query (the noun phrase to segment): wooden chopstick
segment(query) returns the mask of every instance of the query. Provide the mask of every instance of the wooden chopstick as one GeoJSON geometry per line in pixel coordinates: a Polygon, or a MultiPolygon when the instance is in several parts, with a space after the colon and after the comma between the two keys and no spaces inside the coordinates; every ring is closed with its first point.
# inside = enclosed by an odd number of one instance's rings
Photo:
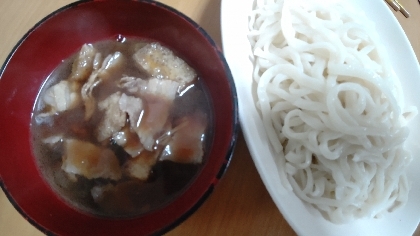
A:
{"type": "Polygon", "coordinates": [[[410,14],[402,5],[402,4],[399,3],[398,0],[394,0],[399,6],[400,8],[400,12],[407,18],[409,18],[410,14]]]}
{"type": "Polygon", "coordinates": [[[396,11],[400,11],[400,5],[393,0],[384,0],[396,11]]]}
{"type": "MultiPolygon", "coordinates": [[[[407,18],[409,18],[410,14],[402,5],[402,4],[397,1],[399,0],[385,0],[388,4],[391,7],[396,11],[398,12],[399,11],[407,18]]],[[[420,0],[418,0],[419,2],[420,4],[420,0]]]]}

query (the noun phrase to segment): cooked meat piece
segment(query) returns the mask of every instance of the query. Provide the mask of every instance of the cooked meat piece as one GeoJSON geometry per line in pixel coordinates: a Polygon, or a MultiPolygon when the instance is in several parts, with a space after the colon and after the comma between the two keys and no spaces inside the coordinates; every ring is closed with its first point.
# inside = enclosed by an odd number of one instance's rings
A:
{"type": "Polygon", "coordinates": [[[147,180],[151,171],[153,166],[154,166],[157,161],[157,159],[159,152],[157,151],[150,151],[144,150],[137,156],[133,158],[128,160],[124,165],[123,168],[124,168],[124,172],[128,174],[129,176],[137,178],[141,180],[147,180]]]}
{"type": "MultiPolygon", "coordinates": [[[[111,79],[116,76],[119,76],[123,67],[125,60],[123,56],[120,52],[116,52],[107,56],[102,63],[101,67],[98,69],[93,71],[88,80],[83,86],[81,90],[82,99],[83,99],[85,107],[85,118],[86,120],[90,119],[94,112],[96,107],[96,102],[92,94],[94,88],[104,81],[111,79]]],[[[94,68],[98,68],[101,63],[101,55],[97,54],[95,57],[94,68]]]]}
{"type": "Polygon", "coordinates": [[[97,55],[97,50],[90,44],[84,44],[81,49],[79,53],[77,58],[73,61],[71,76],[70,74],[69,80],[72,81],[84,82],[89,76],[92,73],[94,65],[94,60],[96,53],[97,55]]]}
{"type": "Polygon", "coordinates": [[[123,77],[120,81],[120,86],[128,91],[128,92],[138,96],[150,95],[150,94],[164,97],[170,100],[174,100],[179,86],[179,82],[163,79],[151,78],[147,80],[144,80],[140,78],[132,77],[123,77]]]}
{"type": "Polygon", "coordinates": [[[120,77],[121,73],[122,68],[123,69],[125,62],[126,59],[124,58],[123,54],[119,52],[115,52],[114,54],[111,54],[106,57],[103,62],[101,67],[98,72],[98,77],[99,75],[100,79],[105,80],[111,79],[116,76],[120,77]]]}
{"type": "Polygon", "coordinates": [[[132,77],[123,77],[120,82],[120,86],[126,89],[131,93],[142,97],[142,101],[143,107],[138,119],[135,120],[135,122],[130,119],[131,127],[138,135],[143,145],[146,150],[152,151],[157,137],[163,132],[167,132],[167,125],[169,114],[179,86],[179,83],[174,81],[162,79],[152,78],[148,80],[132,77]]]}
{"type": "Polygon", "coordinates": [[[133,56],[133,57],[139,68],[145,71],[155,78],[162,79],[167,79],[172,80],[178,82],[181,89],[186,85],[192,82],[197,75],[194,69],[189,66],[185,61],[178,57],[169,49],[165,47],[158,43],[150,43],[138,50],[133,56]]]}
{"type": "Polygon", "coordinates": [[[132,157],[138,156],[144,149],[144,148],[137,135],[137,134],[131,131],[129,126],[125,126],[122,130],[116,133],[114,133],[112,137],[115,142],[120,146],[132,157]]]}
{"type": "Polygon", "coordinates": [[[57,113],[71,109],[75,107],[79,104],[80,100],[80,96],[78,92],[80,88],[77,87],[77,84],[64,80],[60,82],[47,89],[43,98],[43,101],[48,105],[50,109],[48,113],[51,114],[57,113]]]}
{"type": "Polygon", "coordinates": [[[98,147],[91,143],[74,139],[66,139],[65,143],[62,168],[66,172],[70,174],[76,174],[81,175],[89,179],[98,178],[103,178],[116,180],[120,179],[122,175],[118,160],[114,153],[110,149],[98,147]]]}
{"type": "Polygon", "coordinates": [[[147,80],[144,80],[140,78],[132,77],[122,77],[120,81],[120,87],[125,89],[130,93],[135,95],[140,96],[142,91],[144,91],[147,87],[148,83],[147,80]]]}
{"type": "Polygon", "coordinates": [[[154,95],[159,96],[168,100],[172,101],[174,100],[177,93],[177,89],[179,85],[179,83],[174,81],[161,79],[152,78],[148,80],[147,81],[147,85],[142,92],[143,94],[148,95],[154,95]]]}
{"type": "Polygon", "coordinates": [[[170,81],[171,80],[150,79],[146,88],[143,92],[143,99],[145,102],[144,113],[141,119],[140,124],[135,130],[139,137],[146,150],[152,151],[155,143],[156,139],[161,133],[166,131],[168,119],[172,104],[175,97],[178,82],[170,81]]]}
{"type": "Polygon", "coordinates": [[[160,160],[169,160],[180,163],[201,163],[203,156],[203,141],[207,124],[207,120],[206,115],[200,112],[197,112],[192,115],[184,117],[180,119],[175,123],[179,124],[170,132],[174,134],[165,148],[161,155],[160,160]]]}
{"type": "Polygon", "coordinates": [[[119,102],[121,96],[121,92],[116,92],[104,100],[99,103],[98,106],[99,110],[105,112],[97,128],[97,138],[99,142],[111,137],[115,133],[121,130],[124,126],[126,122],[126,113],[120,109],[119,102]]]}
{"type": "Polygon", "coordinates": [[[120,109],[128,114],[130,122],[131,127],[135,128],[135,127],[139,126],[139,125],[141,118],[141,114],[143,110],[143,103],[141,99],[136,97],[131,96],[127,96],[124,92],[119,100],[119,105],[120,109]]]}
{"type": "Polygon", "coordinates": [[[83,86],[81,90],[81,95],[84,103],[85,109],[85,120],[89,120],[93,114],[96,108],[96,102],[93,96],[92,95],[93,89],[101,82],[98,78],[98,71],[94,71],[90,76],[88,80],[83,86]]]}

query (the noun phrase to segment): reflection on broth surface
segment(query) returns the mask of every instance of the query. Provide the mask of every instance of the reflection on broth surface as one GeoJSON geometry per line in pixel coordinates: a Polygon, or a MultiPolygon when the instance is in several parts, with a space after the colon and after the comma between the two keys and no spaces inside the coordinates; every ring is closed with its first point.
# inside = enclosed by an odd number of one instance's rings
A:
{"type": "Polygon", "coordinates": [[[207,91],[194,70],[169,49],[158,43],[139,39],[119,37],[118,40],[109,40],[83,45],[79,52],[64,61],[49,77],[40,92],[35,105],[31,126],[34,152],[41,171],[52,188],[69,204],[85,212],[108,217],[125,217],[143,214],[163,206],[171,201],[177,196],[191,183],[206,161],[206,152],[211,144],[212,136],[212,108],[207,91]]]}

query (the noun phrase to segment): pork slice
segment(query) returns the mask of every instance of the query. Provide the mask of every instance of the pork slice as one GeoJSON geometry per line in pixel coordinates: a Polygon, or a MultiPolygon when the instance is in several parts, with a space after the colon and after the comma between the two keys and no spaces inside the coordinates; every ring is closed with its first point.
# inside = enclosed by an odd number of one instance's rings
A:
{"type": "Polygon", "coordinates": [[[178,82],[181,89],[186,85],[192,82],[197,75],[194,69],[189,66],[186,62],[177,56],[169,49],[165,47],[158,43],[150,43],[143,47],[138,50],[133,56],[137,66],[141,69],[145,71],[152,76],[159,79],[167,79],[172,80],[178,82]]]}
{"type": "Polygon", "coordinates": [[[126,61],[122,53],[118,51],[114,53],[107,56],[104,60],[101,67],[98,71],[98,77],[103,80],[107,80],[112,79],[115,77],[121,78],[122,70],[123,69],[126,61]]]}
{"type": "Polygon", "coordinates": [[[170,132],[174,134],[165,148],[161,155],[160,160],[168,160],[179,163],[192,163],[194,164],[202,162],[204,153],[203,143],[205,132],[207,125],[207,119],[205,114],[200,112],[193,113],[194,114],[180,118],[176,123],[179,124],[170,132]]]}
{"type": "Polygon", "coordinates": [[[101,54],[96,54],[95,59],[93,65],[94,70],[89,77],[87,81],[83,86],[81,90],[81,95],[84,102],[85,108],[85,120],[89,120],[95,112],[96,108],[96,100],[92,94],[94,89],[99,85],[105,81],[109,80],[115,77],[119,77],[122,72],[123,66],[124,68],[125,59],[120,52],[115,52],[114,54],[110,54],[101,62],[101,54]]]}
{"type": "Polygon", "coordinates": [[[94,59],[97,52],[97,50],[90,44],[84,44],[81,48],[76,59],[74,61],[72,66],[72,70],[71,74],[69,78],[70,81],[75,81],[82,82],[86,81],[91,73],[92,73],[94,65],[94,59]]]}
{"type": "Polygon", "coordinates": [[[142,111],[143,113],[143,103],[141,99],[133,96],[127,96],[124,92],[120,97],[119,101],[119,105],[120,109],[128,114],[130,122],[130,127],[134,128],[138,127],[140,122],[141,116],[142,111]]]}
{"type": "Polygon", "coordinates": [[[119,102],[121,96],[121,92],[116,92],[105,99],[98,104],[98,107],[101,112],[105,112],[97,128],[97,140],[101,142],[109,138],[115,133],[121,130],[124,126],[126,122],[126,113],[120,109],[119,102]]]}
{"type": "Polygon", "coordinates": [[[151,172],[152,168],[156,163],[159,152],[157,151],[150,151],[144,150],[137,156],[133,158],[128,160],[123,166],[124,172],[125,173],[130,176],[141,180],[147,180],[151,172]]]}
{"type": "Polygon", "coordinates": [[[147,88],[147,84],[148,84],[147,80],[142,80],[144,79],[133,77],[125,76],[121,78],[119,84],[120,87],[126,90],[130,93],[139,96],[141,96],[141,92],[145,90],[147,88]]]}
{"type": "Polygon", "coordinates": [[[49,113],[52,114],[61,112],[72,109],[77,106],[80,102],[80,96],[78,90],[77,84],[64,80],[63,80],[47,89],[43,98],[43,100],[50,109],[49,113]]]}
{"type": "Polygon", "coordinates": [[[122,129],[122,130],[116,133],[114,133],[112,137],[114,141],[126,151],[131,157],[135,157],[139,155],[144,149],[144,148],[137,135],[137,134],[131,131],[130,127],[126,126],[122,129]]]}
{"type": "Polygon", "coordinates": [[[103,178],[117,180],[121,178],[122,174],[118,159],[110,149],[99,147],[91,143],[74,139],[66,139],[65,143],[62,167],[61,168],[66,172],[70,174],[75,174],[83,176],[89,179],[99,178],[103,178]]]}

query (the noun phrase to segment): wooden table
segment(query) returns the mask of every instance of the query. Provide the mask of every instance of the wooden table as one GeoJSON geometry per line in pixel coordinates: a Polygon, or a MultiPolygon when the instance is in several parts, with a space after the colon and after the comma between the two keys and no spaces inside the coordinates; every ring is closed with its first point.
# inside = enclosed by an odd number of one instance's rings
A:
{"type": "MultiPolygon", "coordinates": [[[[166,235],[296,235],[274,204],[264,186],[255,168],[242,135],[240,135],[233,159],[224,177],[213,193],[200,209],[178,227],[166,235]]],[[[5,59],[16,43],[34,24],[51,12],[73,1],[71,0],[15,0],[11,1],[0,0],[0,63],[3,63],[5,59]]],[[[221,0],[163,0],[162,2],[171,6],[186,14],[201,25],[221,47],[220,16],[221,0]]],[[[2,191],[0,191],[0,235],[13,235],[43,235],[24,219],[13,207],[9,202],[2,191]]],[[[412,15],[407,19],[400,13],[394,13],[405,31],[414,49],[418,58],[420,58],[420,33],[419,29],[420,17],[420,4],[415,0],[399,0],[412,15]]],[[[420,236],[420,226],[414,235],[420,236]]]]}

